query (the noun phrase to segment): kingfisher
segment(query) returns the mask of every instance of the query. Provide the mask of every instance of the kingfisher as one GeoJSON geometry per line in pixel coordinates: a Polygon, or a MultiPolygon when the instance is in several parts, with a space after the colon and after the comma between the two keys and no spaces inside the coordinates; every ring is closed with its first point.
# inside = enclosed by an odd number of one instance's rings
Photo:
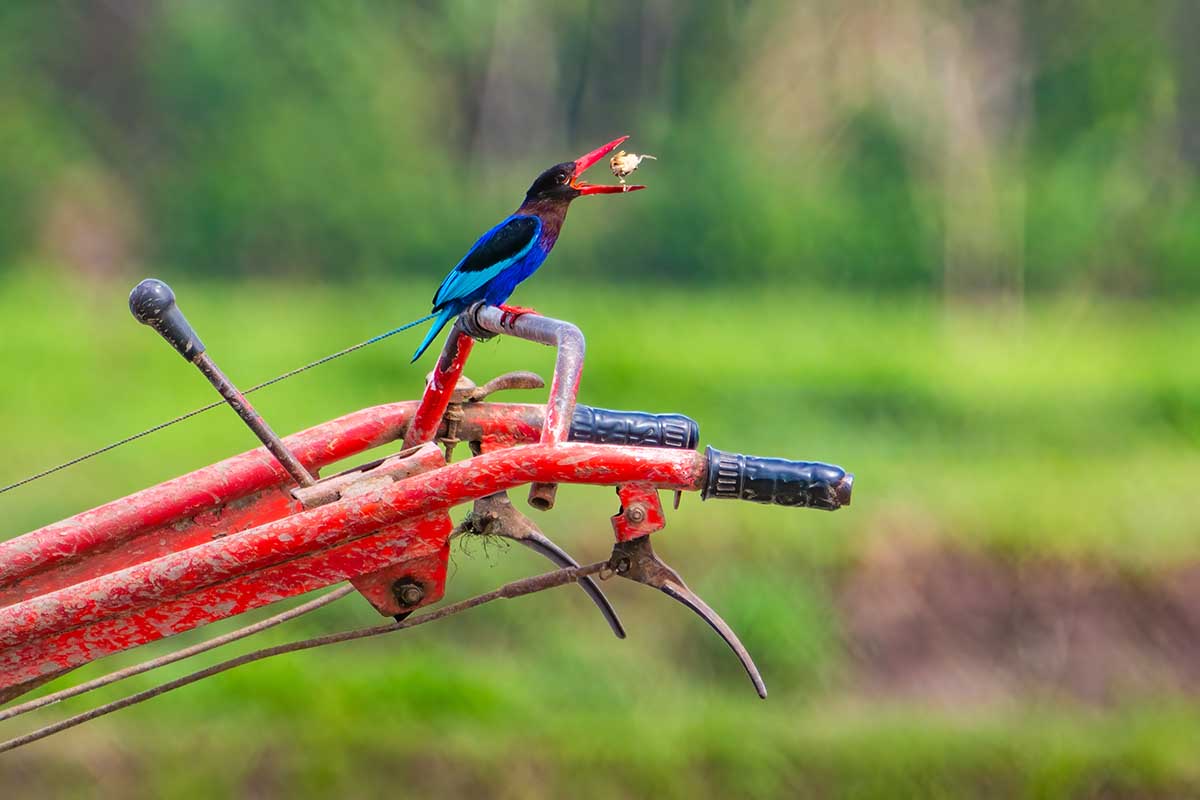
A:
{"type": "Polygon", "coordinates": [[[557,164],[543,171],[531,185],[520,208],[482,235],[445,278],[434,296],[432,313],[426,318],[434,320],[428,333],[414,354],[412,361],[416,361],[448,322],[479,301],[501,308],[509,324],[522,314],[533,313],[531,308],[504,305],[517,286],[535,272],[544,262],[557,241],[571,201],[583,195],[622,193],[643,189],[643,185],[592,185],[581,180],[581,174],[625,141],[629,136],[622,136],[574,160],[557,164]]]}

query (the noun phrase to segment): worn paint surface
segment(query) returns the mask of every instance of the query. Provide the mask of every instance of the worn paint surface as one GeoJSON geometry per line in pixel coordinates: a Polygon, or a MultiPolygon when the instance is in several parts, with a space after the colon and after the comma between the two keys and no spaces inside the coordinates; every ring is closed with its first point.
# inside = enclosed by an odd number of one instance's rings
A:
{"type": "MultiPolygon", "coordinates": [[[[709,458],[686,448],[695,444],[690,419],[679,437],[661,436],[664,447],[569,442],[584,354],[583,335],[572,324],[530,314],[502,326],[500,309],[476,306],[456,323],[420,402],[397,403],[366,409],[283,439],[288,449],[314,476],[320,468],[403,437],[404,447],[429,443],[447,433],[447,411],[476,337],[502,332],[558,347],[558,356],[547,405],[481,403],[461,395],[455,402],[449,440],[477,443],[477,456],[449,466],[433,444],[407,455],[408,463],[397,470],[394,456],[374,475],[367,467],[305,491],[306,504],[295,499],[292,478],[264,448],[250,451],[0,545],[0,697],[100,657],[347,579],[383,614],[403,614],[443,597],[452,524],[448,509],[530,483],[530,503],[540,508],[552,507],[557,482],[617,486],[623,511],[612,519],[618,546],[633,545],[666,525],[658,490],[703,490],[710,478],[709,458]]],[[[747,466],[771,466],[786,481],[797,482],[789,462],[736,456],[739,487],[747,466]]],[[[839,488],[823,487],[830,509],[849,501],[850,477],[839,488]]],[[[603,412],[624,425],[620,412],[603,412]]]]}
{"type": "Polygon", "coordinates": [[[665,514],[659,497],[658,490],[653,484],[632,483],[619,485],[617,492],[621,504],[619,512],[611,518],[616,541],[623,542],[661,530],[665,527],[665,514]]]}
{"type": "Polygon", "coordinates": [[[455,388],[463,372],[466,361],[473,347],[474,340],[462,331],[460,323],[456,322],[449,335],[441,355],[427,383],[422,399],[404,438],[405,448],[432,441],[436,436],[455,388]]]}
{"type": "MultiPolygon", "coordinates": [[[[255,527],[299,510],[302,505],[289,494],[290,479],[265,450],[260,447],[0,544],[0,608],[66,586],[209,541],[215,537],[255,527]]],[[[418,404],[412,401],[365,409],[283,439],[309,469],[321,468],[400,438],[418,404]]],[[[544,408],[534,404],[466,404],[461,436],[468,440],[501,442],[505,445],[537,442],[544,408]]]]}
{"type": "Polygon", "coordinates": [[[312,556],[291,560],[256,572],[240,580],[229,580],[209,587],[106,616],[81,609],[81,617],[94,621],[24,640],[21,644],[0,651],[0,687],[21,683],[44,672],[77,666],[113,653],[345,580],[349,577],[403,563],[406,572],[427,587],[422,605],[437,601],[443,595],[449,549],[448,538],[452,525],[445,514],[432,525],[422,519],[407,525],[409,535],[402,535],[398,526],[312,556]],[[410,535],[420,527],[428,534],[436,534],[440,541],[429,542],[424,535],[410,535]]]}
{"type": "MultiPolygon", "coordinates": [[[[264,448],[258,448],[0,544],[0,585],[5,593],[1,602],[11,602],[12,593],[33,576],[61,569],[66,562],[88,561],[71,579],[108,572],[109,563],[101,570],[93,570],[92,558],[119,547],[124,550],[133,538],[162,533],[169,541],[178,538],[167,531],[174,526],[259,492],[286,485],[291,478],[264,448]]],[[[307,468],[314,470],[398,438],[416,407],[415,402],[404,402],[366,409],[286,438],[285,442],[307,468]]],[[[156,553],[152,545],[142,549],[147,556],[156,553]]],[[[47,585],[37,585],[35,593],[47,591],[47,585]]],[[[170,550],[180,549],[169,542],[170,550]]]]}
{"type": "MultiPolygon", "coordinates": [[[[450,530],[447,508],[534,481],[598,484],[642,483],[671,489],[698,490],[705,473],[704,456],[691,451],[570,443],[524,445],[501,450],[414,476],[364,494],[303,511],[46,593],[0,609],[0,688],[28,680],[42,670],[60,669],[344,579],[373,572],[412,556],[428,557],[431,553],[390,549],[397,542],[389,528],[433,513],[436,524],[417,525],[413,535],[433,546],[444,549],[450,530]]],[[[441,594],[444,568],[440,580],[433,576],[429,598],[441,594]]]]}

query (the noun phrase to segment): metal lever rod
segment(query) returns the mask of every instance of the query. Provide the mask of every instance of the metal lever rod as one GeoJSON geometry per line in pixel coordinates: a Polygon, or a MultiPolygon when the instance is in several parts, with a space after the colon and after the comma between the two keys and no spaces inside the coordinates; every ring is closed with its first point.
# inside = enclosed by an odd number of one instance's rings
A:
{"type": "Polygon", "coordinates": [[[659,590],[686,606],[703,619],[722,639],[736,655],[752,682],[760,698],[766,699],[767,691],[759,670],[741,641],[725,621],[697,595],[689,588],[678,573],[662,561],[655,553],[647,536],[616,543],[609,564],[614,573],[659,590]]]}
{"type": "Polygon", "coordinates": [[[314,477],[287,447],[245,397],[225,375],[206,353],[198,353],[192,360],[195,365],[269,451],[300,486],[305,487],[312,486],[317,481],[314,477]]]}
{"type": "Polygon", "coordinates": [[[287,447],[245,397],[220,369],[206,352],[205,347],[177,305],[174,293],[167,284],[156,279],[145,279],[134,288],[129,299],[130,312],[140,322],[153,328],[184,358],[193,363],[295,481],[302,486],[312,486],[316,481],[313,476],[287,447]]]}
{"type": "MultiPolygon", "coordinates": [[[[460,528],[466,532],[484,535],[495,535],[514,540],[548,559],[559,567],[579,567],[578,563],[565,551],[542,533],[528,518],[516,511],[506,492],[500,492],[475,501],[473,510],[460,528]]],[[[616,637],[626,639],[626,632],[614,608],[600,589],[590,577],[584,576],[579,579],[580,586],[598,608],[616,637]]]]}

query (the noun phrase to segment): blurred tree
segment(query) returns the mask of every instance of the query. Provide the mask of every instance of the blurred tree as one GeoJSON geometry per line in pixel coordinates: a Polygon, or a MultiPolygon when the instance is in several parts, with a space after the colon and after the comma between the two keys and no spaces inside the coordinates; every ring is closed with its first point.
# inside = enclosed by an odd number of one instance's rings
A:
{"type": "Polygon", "coordinates": [[[1100,0],[974,2],[917,0],[883,6],[869,0],[796,4],[776,0],[507,2],[277,2],[114,0],[103,4],[13,3],[0,8],[0,147],[0,270],[36,253],[103,272],[139,258],[203,274],[369,275],[410,273],[434,282],[484,225],[516,203],[534,171],[619,132],[635,132],[637,147],[661,156],[645,177],[660,190],[597,214],[564,242],[573,275],[605,280],[654,275],[675,281],[813,280],[865,289],[943,289],[950,293],[1000,290],[1006,297],[1088,284],[1107,291],[1200,290],[1194,172],[1177,169],[1200,159],[1194,3],[1163,0],[1119,10],[1100,0]],[[106,242],[103,247],[63,245],[61,240],[106,242]]]}

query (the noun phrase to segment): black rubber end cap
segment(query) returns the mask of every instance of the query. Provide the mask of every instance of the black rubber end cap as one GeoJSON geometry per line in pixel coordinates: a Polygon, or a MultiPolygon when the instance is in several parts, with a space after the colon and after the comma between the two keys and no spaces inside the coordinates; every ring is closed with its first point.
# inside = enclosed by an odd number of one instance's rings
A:
{"type": "Polygon", "coordinates": [[[151,277],[140,282],[131,292],[129,299],[129,309],[136,320],[144,324],[150,325],[161,319],[174,307],[176,302],[174,292],[167,284],[160,280],[151,277]]]}
{"type": "Polygon", "coordinates": [[[766,504],[819,509],[832,511],[849,504],[851,498],[854,478],[838,466],[819,462],[807,462],[745,455],[720,451],[710,446],[704,451],[708,464],[705,485],[701,493],[702,499],[717,498],[731,498],[766,504]]]}
{"type": "Polygon", "coordinates": [[[132,290],[129,299],[129,309],[136,320],[153,328],[182,356],[190,361],[206,349],[177,305],[175,295],[171,288],[161,280],[150,278],[142,281],[132,290]]]}

